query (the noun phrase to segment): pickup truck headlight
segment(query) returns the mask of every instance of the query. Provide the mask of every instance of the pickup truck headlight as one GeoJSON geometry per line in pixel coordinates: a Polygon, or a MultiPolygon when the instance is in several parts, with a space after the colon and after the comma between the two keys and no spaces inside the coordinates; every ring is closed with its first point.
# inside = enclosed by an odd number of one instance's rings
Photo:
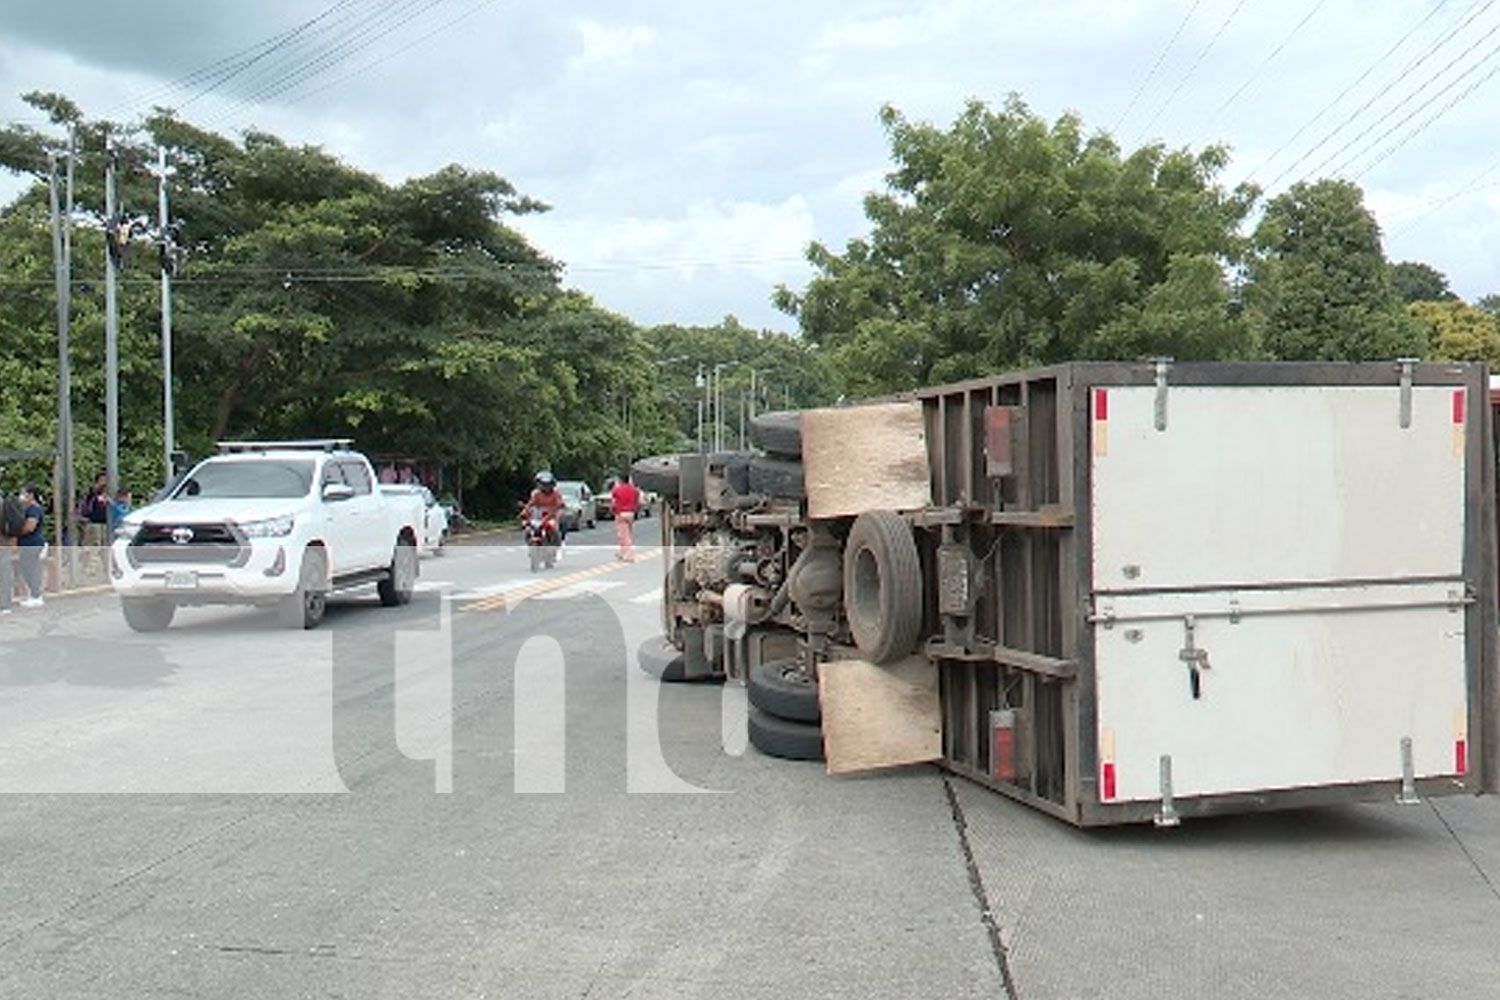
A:
{"type": "Polygon", "coordinates": [[[279,517],[241,523],[237,525],[247,538],[256,538],[283,537],[290,534],[293,529],[295,519],[293,515],[287,515],[279,517]]]}
{"type": "Polygon", "coordinates": [[[121,540],[128,541],[134,538],[140,527],[139,522],[127,521],[122,521],[117,524],[114,530],[113,538],[117,541],[121,540]]]}

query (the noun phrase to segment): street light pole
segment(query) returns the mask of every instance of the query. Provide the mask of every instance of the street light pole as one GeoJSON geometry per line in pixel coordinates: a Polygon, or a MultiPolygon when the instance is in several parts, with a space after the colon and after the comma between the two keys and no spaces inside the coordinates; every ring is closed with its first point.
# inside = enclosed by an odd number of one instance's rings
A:
{"type": "Polygon", "coordinates": [[[161,242],[160,262],[163,410],[164,484],[171,482],[173,474],[173,453],[175,449],[175,440],[172,374],[173,370],[171,262],[173,249],[169,232],[166,153],[164,147],[158,147],[158,180],[159,238],[161,242]]]}
{"type": "Polygon", "coordinates": [[[705,450],[704,430],[707,389],[704,372],[704,366],[699,363],[695,384],[700,391],[697,403],[697,432],[696,445],[697,449],[700,453],[705,450]]]}
{"type": "Polygon", "coordinates": [[[111,141],[107,143],[105,169],[106,225],[110,230],[105,241],[106,273],[105,293],[106,433],[106,474],[108,489],[112,498],[119,489],[119,417],[118,394],[118,333],[116,275],[116,254],[123,251],[123,246],[118,246],[122,234],[118,220],[115,188],[118,151],[111,141]]]}

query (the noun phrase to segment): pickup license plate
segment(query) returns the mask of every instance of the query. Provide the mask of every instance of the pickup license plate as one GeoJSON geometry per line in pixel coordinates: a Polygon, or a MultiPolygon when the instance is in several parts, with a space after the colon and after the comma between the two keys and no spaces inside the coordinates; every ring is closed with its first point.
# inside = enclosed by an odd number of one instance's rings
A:
{"type": "Polygon", "coordinates": [[[198,585],[198,575],[194,572],[168,572],[166,579],[166,587],[170,590],[179,590],[196,589],[198,585]]]}

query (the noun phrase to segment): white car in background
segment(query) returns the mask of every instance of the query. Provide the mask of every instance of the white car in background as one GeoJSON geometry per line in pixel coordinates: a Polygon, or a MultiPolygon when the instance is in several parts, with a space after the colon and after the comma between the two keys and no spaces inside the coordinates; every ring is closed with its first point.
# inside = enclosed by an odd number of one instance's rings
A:
{"type": "Polygon", "coordinates": [[[429,488],[419,484],[384,484],[380,487],[382,494],[398,497],[410,497],[414,506],[420,503],[421,510],[415,521],[422,527],[418,550],[424,555],[442,555],[451,527],[447,508],[438,502],[429,488]]]}

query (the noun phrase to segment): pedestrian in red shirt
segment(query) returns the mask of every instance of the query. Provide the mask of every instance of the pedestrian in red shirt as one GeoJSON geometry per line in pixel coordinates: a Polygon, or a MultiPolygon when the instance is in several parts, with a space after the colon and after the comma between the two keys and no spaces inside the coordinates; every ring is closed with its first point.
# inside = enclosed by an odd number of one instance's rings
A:
{"type": "Polygon", "coordinates": [[[618,545],[617,559],[625,561],[634,561],[635,557],[633,542],[632,528],[640,503],[640,492],[627,475],[620,478],[610,492],[618,545]]]}

